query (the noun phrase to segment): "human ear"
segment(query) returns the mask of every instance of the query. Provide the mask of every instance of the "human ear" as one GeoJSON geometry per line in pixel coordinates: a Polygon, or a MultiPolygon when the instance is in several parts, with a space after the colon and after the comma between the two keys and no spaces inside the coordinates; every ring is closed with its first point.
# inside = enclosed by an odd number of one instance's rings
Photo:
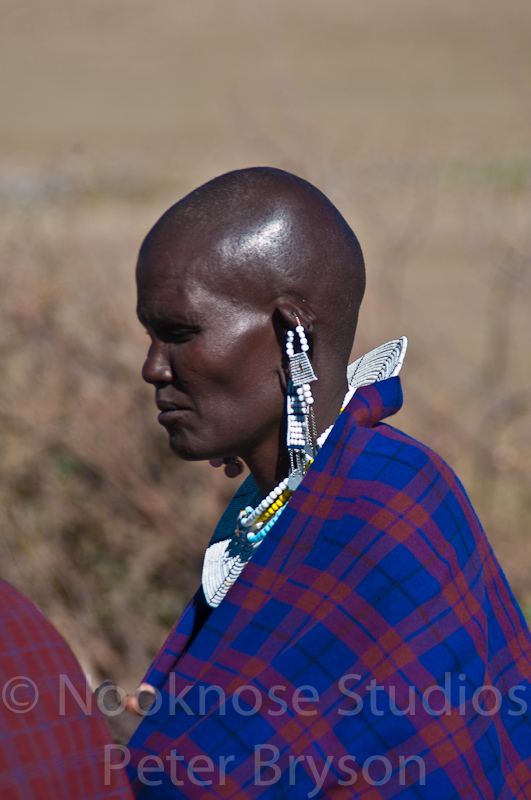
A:
{"type": "MultiPolygon", "coordinates": [[[[282,330],[282,338],[284,341],[287,330],[293,330],[300,323],[303,327],[307,335],[311,334],[314,330],[314,317],[306,302],[297,298],[284,298],[278,300],[276,304],[275,313],[279,326],[282,330]]],[[[277,336],[280,332],[281,331],[277,331],[277,336]]]]}
{"type": "Polygon", "coordinates": [[[295,298],[282,299],[277,302],[273,317],[273,322],[278,343],[281,349],[282,355],[282,367],[285,380],[289,379],[289,369],[286,349],[287,331],[293,331],[299,324],[303,327],[309,347],[309,351],[308,356],[312,357],[313,347],[314,319],[311,311],[302,299],[295,298]]]}

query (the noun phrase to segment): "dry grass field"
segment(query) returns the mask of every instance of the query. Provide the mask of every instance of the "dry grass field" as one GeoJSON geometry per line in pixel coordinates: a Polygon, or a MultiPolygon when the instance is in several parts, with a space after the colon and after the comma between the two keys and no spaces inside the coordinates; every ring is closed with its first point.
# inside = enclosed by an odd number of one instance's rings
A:
{"type": "Polygon", "coordinates": [[[353,356],[404,333],[411,342],[403,373],[405,405],[395,424],[439,450],[461,476],[525,612],[531,617],[531,177],[531,7],[527,0],[236,0],[47,0],[3,0],[0,33],[0,422],[0,560],[2,576],[36,600],[70,642],[94,684],[108,676],[133,689],[198,580],[203,549],[234,484],[205,464],[183,464],[169,454],[164,431],[158,426],[151,390],[139,376],[147,341],[136,320],[133,272],[137,249],[149,227],[169,204],[212,176],[243,165],[268,164],[291,170],[316,183],[338,205],[363,242],[368,268],[368,290],[353,356]]]}

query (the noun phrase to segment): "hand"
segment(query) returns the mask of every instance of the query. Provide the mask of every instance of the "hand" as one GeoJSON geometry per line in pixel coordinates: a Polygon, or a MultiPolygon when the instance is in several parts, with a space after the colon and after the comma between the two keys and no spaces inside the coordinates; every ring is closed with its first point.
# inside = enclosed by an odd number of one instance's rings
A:
{"type": "Polygon", "coordinates": [[[105,717],[115,743],[124,745],[128,743],[142,720],[153,704],[156,698],[155,688],[146,683],[142,683],[133,695],[125,695],[123,691],[110,681],[104,681],[95,691],[96,700],[100,709],[105,717]]]}

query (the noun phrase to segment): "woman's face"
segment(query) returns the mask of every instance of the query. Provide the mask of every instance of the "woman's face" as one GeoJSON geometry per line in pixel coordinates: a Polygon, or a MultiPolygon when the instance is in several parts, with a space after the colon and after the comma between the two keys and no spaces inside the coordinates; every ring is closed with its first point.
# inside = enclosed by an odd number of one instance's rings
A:
{"type": "Polygon", "coordinates": [[[223,291],[216,286],[216,273],[223,281],[223,269],[216,270],[215,260],[220,256],[213,250],[192,255],[185,250],[169,253],[163,248],[148,247],[142,254],[137,268],[138,316],[152,340],[142,373],[144,380],[155,386],[160,423],[168,430],[171,449],[187,461],[240,455],[247,463],[262,453],[267,457],[276,457],[284,411],[282,349],[273,324],[273,309],[260,309],[240,296],[237,291],[223,291]]]}

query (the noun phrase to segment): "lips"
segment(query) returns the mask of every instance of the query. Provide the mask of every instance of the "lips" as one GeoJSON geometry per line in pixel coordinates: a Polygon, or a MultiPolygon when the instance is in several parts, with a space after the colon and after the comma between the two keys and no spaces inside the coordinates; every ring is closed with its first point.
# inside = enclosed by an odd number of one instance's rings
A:
{"type": "Polygon", "coordinates": [[[184,415],[190,410],[188,409],[176,409],[159,412],[158,421],[161,425],[168,427],[177,422],[181,420],[184,415]]]}
{"type": "Polygon", "coordinates": [[[179,410],[183,409],[179,406],[170,402],[160,400],[156,400],[156,404],[159,409],[159,411],[163,412],[179,410]]]}
{"type": "Polygon", "coordinates": [[[156,404],[160,412],[157,419],[162,426],[169,425],[181,418],[184,413],[190,410],[189,408],[179,406],[177,404],[157,399],[156,404]]]}

